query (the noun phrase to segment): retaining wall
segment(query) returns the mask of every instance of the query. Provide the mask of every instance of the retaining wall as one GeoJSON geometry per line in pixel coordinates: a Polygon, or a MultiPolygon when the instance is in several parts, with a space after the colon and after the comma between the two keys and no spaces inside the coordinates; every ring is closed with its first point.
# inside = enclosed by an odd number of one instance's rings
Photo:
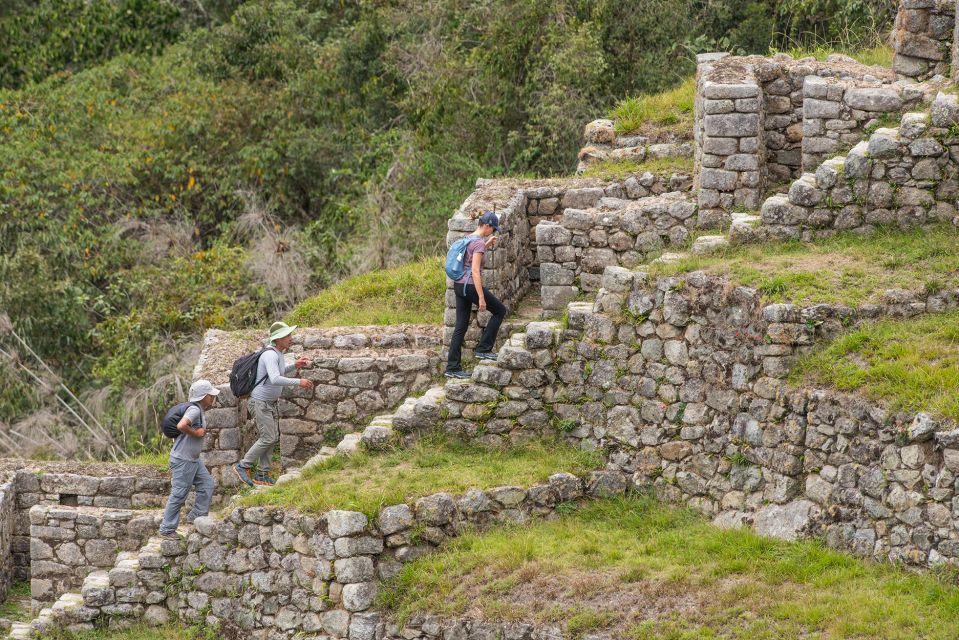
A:
{"type": "Polygon", "coordinates": [[[478,365],[471,383],[446,385],[446,431],[494,445],[521,440],[535,433],[560,431],[581,447],[606,449],[610,465],[632,475],[634,486],[652,486],[661,497],[686,503],[726,525],[750,523],[761,533],[789,539],[820,534],[832,545],[863,556],[928,566],[959,559],[959,499],[953,504],[959,459],[959,433],[953,423],[940,423],[926,415],[894,414],[860,398],[831,392],[787,387],[785,380],[797,357],[819,340],[838,333],[865,317],[903,317],[958,308],[959,289],[934,294],[890,291],[882,303],[853,309],[835,305],[763,305],[758,292],[700,272],[649,282],[644,274],[608,267],[596,304],[570,304],[568,330],[555,323],[532,323],[502,348],[496,365],[478,365]]]}
{"type": "Polygon", "coordinates": [[[232,509],[225,519],[199,518],[186,542],[166,541],[145,547],[138,555],[138,567],[118,568],[90,578],[83,588],[84,602],[72,621],[87,625],[105,616],[112,616],[111,624],[123,624],[123,618],[163,622],[171,611],[185,621],[219,625],[225,634],[239,633],[252,638],[345,638],[367,640],[384,637],[386,619],[374,607],[378,581],[396,575],[403,563],[422,556],[469,525],[483,526],[496,522],[524,522],[527,518],[552,515],[557,505],[585,497],[620,495],[626,490],[627,478],[617,471],[599,471],[584,479],[562,473],[551,476],[548,482],[528,488],[505,486],[484,491],[472,490],[459,498],[443,492],[418,499],[414,504],[392,505],[381,510],[373,523],[362,512],[338,511],[310,515],[262,507],[232,509]]]}

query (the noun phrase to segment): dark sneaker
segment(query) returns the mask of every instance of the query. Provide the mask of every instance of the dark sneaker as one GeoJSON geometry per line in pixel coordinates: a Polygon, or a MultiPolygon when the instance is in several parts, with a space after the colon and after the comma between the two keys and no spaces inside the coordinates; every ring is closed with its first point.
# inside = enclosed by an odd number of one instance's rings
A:
{"type": "Polygon", "coordinates": [[[169,540],[173,540],[178,541],[183,540],[183,536],[179,534],[175,531],[169,532],[162,532],[162,530],[159,534],[162,539],[169,540]]]}
{"type": "Polygon", "coordinates": [[[232,467],[235,473],[240,480],[245,484],[249,486],[253,486],[253,481],[250,476],[247,469],[243,468],[238,464],[232,467]]]}
{"type": "Polygon", "coordinates": [[[485,352],[478,351],[474,353],[476,359],[483,360],[496,360],[498,355],[496,352],[491,351],[485,352]]]}
{"type": "Polygon", "coordinates": [[[463,370],[459,370],[457,371],[448,371],[444,374],[446,378],[457,379],[471,379],[471,373],[463,370]]]}
{"type": "Polygon", "coordinates": [[[254,485],[261,486],[271,486],[275,484],[275,480],[271,477],[265,473],[258,472],[254,474],[253,481],[254,485]]]}

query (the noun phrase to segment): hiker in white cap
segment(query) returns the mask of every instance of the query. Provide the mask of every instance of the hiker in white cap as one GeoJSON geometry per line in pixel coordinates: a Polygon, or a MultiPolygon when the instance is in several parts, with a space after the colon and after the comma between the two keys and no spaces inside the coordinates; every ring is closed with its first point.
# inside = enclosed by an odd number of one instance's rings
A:
{"type": "Polygon", "coordinates": [[[304,378],[291,378],[285,376],[311,364],[309,359],[302,357],[287,365],[283,355],[292,345],[292,334],[297,325],[289,326],[282,322],[274,322],[270,328],[270,345],[259,358],[256,379],[258,383],[250,394],[248,409],[254,420],[258,438],[240,462],[232,468],[241,481],[248,485],[272,485],[275,481],[269,474],[274,450],[279,440],[279,422],[280,414],[278,401],[284,386],[298,386],[305,389],[312,389],[314,385],[311,380],[304,378]],[[255,465],[256,469],[251,478],[250,473],[255,465]]]}
{"type": "Polygon", "coordinates": [[[204,410],[211,408],[220,392],[208,380],[199,379],[190,386],[188,402],[177,406],[171,412],[179,412],[183,415],[175,425],[180,434],[174,440],[169,459],[172,477],[170,494],[160,527],[160,535],[166,538],[179,539],[176,531],[180,518],[180,512],[192,487],[196,490],[194,505],[186,517],[187,524],[192,524],[195,519],[208,514],[213,494],[214,482],[211,475],[199,458],[203,447],[203,438],[206,432],[204,410]]]}

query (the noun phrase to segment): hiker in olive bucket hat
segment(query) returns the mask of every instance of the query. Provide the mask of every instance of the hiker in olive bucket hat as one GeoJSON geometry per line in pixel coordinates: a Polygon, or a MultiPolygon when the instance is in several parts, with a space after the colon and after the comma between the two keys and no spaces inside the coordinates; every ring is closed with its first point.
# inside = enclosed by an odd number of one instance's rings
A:
{"type": "Polygon", "coordinates": [[[311,365],[310,360],[304,357],[296,359],[294,363],[287,364],[283,355],[292,345],[292,334],[297,327],[289,326],[282,322],[274,322],[270,328],[270,344],[263,352],[258,362],[256,378],[258,383],[251,392],[248,404],[248,409],[254,420],[258,438],[243,458],[233,469],[241,481],[248,485],[272,485],[275,481],[269,474],[274,450],[279,440],[279,399],[283,386],[299,386],[305,389],[312,389],[314,384],[310,379],[284,377],[289,374],[311,365]],[[250,477],[255,465],[255,473],[250,477]]]}

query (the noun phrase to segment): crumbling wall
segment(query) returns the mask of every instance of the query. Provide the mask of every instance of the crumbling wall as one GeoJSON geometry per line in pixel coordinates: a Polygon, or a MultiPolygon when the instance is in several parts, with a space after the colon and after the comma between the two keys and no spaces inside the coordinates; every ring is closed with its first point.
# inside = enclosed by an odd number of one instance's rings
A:
{"type": "Polygon", "coordinates": [[[928,79],[936,75],[949,76],[951,63],[955,74],[955,61],[954,34],[957,3],[953,0],[898,0],[898,10],[893,34],[894,48],[893,70],[903,77],[919,81],[928,79]]]}

